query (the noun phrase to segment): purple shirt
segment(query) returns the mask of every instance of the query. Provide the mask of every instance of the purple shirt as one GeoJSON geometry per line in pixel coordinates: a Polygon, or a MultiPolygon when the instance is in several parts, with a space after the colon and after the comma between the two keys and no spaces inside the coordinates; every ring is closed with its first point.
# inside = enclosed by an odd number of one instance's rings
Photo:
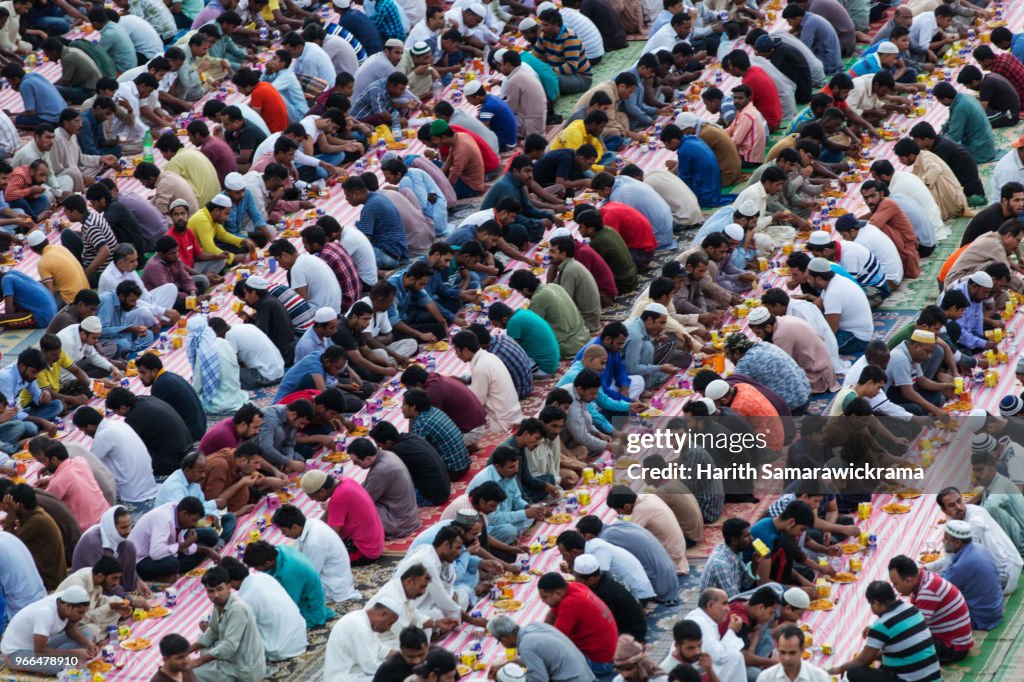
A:
{"type": "Polygon", "coordinates": [[[206,24],[215,21],[224,11],[223,6],[216,0],[211,0],[196,16],[191,27],[192,30],[196,30],[206,24]]]}
{"type": "Polygon", "coordinates": [[[228,144],[223,140],[212,135],[203,143],[199,150],[208,158],[215,169],[220,183],[223,187],[225,177],[230,173],[237,171],[237,166],[234,152],[228,144]]]}
{"type": "Polygon", "coordinates": [[[128,191],[121,191],[117,200],[133,213],[139,225],[145,247],[149,250],[155,249],[156,241],[167,232],[169,226],[165,218],[151,201],[144,199],[136,193],[128,191]]]}
{"type": "MultiPolygon", "coordinates": [[[[178,526],[176,515],[177,511],[177,503],[168,503],[163,505],[156,507],[142,516],[131,531],[128,539],[136,548],[138,561],[149,558],[157,560],[172,556],[176,556],[179,552],[181,531],[178,526]]],[[[196,550],[195,543],[185,550],[185,554],[194,554],[196,550]]]]}
{"type": "Polygon", "coordinates": [[[230,416],[219,422],[207,431],[199,443],[199,448],[204,454],[209,455],[222,449],[227,448],[237,448],[242,439],[238,435],[236,428],[230,416]]]}

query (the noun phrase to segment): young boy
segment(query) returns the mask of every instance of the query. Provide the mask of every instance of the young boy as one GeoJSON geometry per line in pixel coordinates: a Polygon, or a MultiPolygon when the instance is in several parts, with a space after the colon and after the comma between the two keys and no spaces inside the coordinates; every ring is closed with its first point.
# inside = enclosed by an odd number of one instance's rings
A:
{"type": "Polygon", "coordinates": [[[453,28],[442,34],[441,39],[442,57],[434,64],[435,68],[442,76],[442,83],[446,86],[451,82],[453,75],[461,70],[466,60],[465,54],[462,50],[464,45],[463,37],[459,31],[453,28]]]}
{"type": "Polygon", "coordinates": [[[150,682],[196,682],[189,661],[189,642],[179,634],[169,634],[162,638],[159,645],[161,655],[163,659],[163,664],[153,676],[150,682]]]}

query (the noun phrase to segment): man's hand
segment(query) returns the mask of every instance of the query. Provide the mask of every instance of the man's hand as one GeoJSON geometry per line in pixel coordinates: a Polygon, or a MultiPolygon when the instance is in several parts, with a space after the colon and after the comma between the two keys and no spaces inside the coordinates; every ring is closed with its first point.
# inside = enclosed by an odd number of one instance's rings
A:
{"type": "Polygon", "coordinates": [[[546,518],[549,514],[549,510],[545,507],[541,505],[531,505],[526,508],[524,512],[527,518],[534,520],[541,520],[546,518]]]}
{"type": "Polygon", "coordinates": [[[660,365],[660,370],[664,373],[672,375],[678,371],[677,367],[671,364],[667,363],[660,365]]]}
{"type": "Polygon", "coordinates": [[[135,336],[143,336],[147,333],[148,329],[147,327],[140,325],[135,325],[127,328],[127,330],[135,336]]]}
{"type": "Polygon", "coordinates": [[[285,471],[292,473],[304,472],[306,468],[305,462],[298,460],[293,460],[288,462],[285,466],[285,471]]]}
{"type": "Polygon", "coordinates": [[[743,621],[738,615],[734,614],[730,614],[729,619],[729,623],[728,628],[735,633],[739,632],[743,625],[743,621]]]}
{"type": "Polygon", "coordinates": [[[417,335],[419,339],[422,343],[433,343],[437,341],[437,337],[431,333],[421,333],[417,335]]]}
{"type": "Polygon", "coordinates": [[[185,550],[195,544],[197,540],[197,535],[195,529],[191,529],[186,532],[183,540],[180,544],[180,549],[185,550]]]}

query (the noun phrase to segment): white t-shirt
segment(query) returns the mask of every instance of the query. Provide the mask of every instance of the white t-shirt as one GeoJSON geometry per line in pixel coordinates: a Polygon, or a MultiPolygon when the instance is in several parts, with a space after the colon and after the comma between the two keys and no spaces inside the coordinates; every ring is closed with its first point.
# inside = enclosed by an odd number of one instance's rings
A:
{"type": "Polygon", "coordinates": [[[266,380],[271,381],[279,379],[284,375],[284,361],[279,350],[261,329],[251,324],[240,324],[231,326],[225,335],[225,339],[237,355],[240,364],[255,370],[266,380]]]}
{"type": "Polygon", "coordinates": [[[354,226],[343,228],[340,239],[340,243],[349,254],[357,269],[359,278],[364,284],[373,285],[378,281],[378,272],[375,254],[368,237],[354,226]]]}
{"type": "Polygon", "coordinates": [[[8,656],[17,651],[26,650],[33,651],[35,647],[34,636],[39,635],[49,638],[63,631],[67,625],[67,621],[59,617],[56,595],[50,595],[25,607],[12,618],[4,632],[3,637],[0,641],[0,652],[8,656]]]}
{"type": "Polygon", "coordinates": [[[296,657],[305,652],[308,643],[305,620],[296,604],[278,581],[270,575],[254,570],[244,580],[237,594],[243,600],[252,612],[259,630],[267,658],[272,661],[284,660],[296,657]]]}
{"type": "Polygon", "coordinates": [[[150,455],[144,443],[135,431],[123,421],[116,421],[108,417],[102,421],[97,428],[91,449],[94,455],[107,466],[117,479],[118,499],[128,502],[140,502],[154,498],[159,489],[153,475],[150,455]]]}
{"type": "Polygon", "coordinates": [[[336,277],[330,267],[324,261],[317,257],[309,254],[300,254],[289,272],[289,285],[291,289],[307,288],[307,301],[316,309],[322,307],[329,307],[340,314],[341,296],[341,289],[336,277]]]}
{"type": "Polygon", "coordinates": [[[869,302],[863,290],[853,281],[841,275],[835,275],[822,294],[822,300],[825,316],[836,314],[840,315],[838,329],[852,333],[858,340],[869,341],[874,337],[874,327],[872,314],[869,302]]]}
{"type": "Polygon", "coordinates": [[[300,123],[312,140],[314,146],[323,132],[317,127],[316,122],[320,117],[316,115],[310,115],[303,118],[300,123]]]}
{"type": "Polygon", "coordinates": [[[917,202],[935,230],[941,229],[943,222],[938,204],[922,180],[912,173],[904,171],[896,171],[891,178],[890,187],[890,194],[904,194],[909,196],[917,202]]]}
{"type": "MultiPolygon", "coordinates": [[[[388,311],[376,312],[375,310],[371,321],[365,332],[369,334],[373,337],[390,334],[392,330],[388,311]]],[[[368,296],[359,300],[363,302],[372,307],[371,299],[368,296]]]]}
{"type": "Polygon", "coordinates": [[[874,225],[869,223],[859,230],[855,241],[863,246],[875,256],[885,273],[887,280],[900,284],[904,277],[904,269],[899,252],[891,238],[874,225]]]}

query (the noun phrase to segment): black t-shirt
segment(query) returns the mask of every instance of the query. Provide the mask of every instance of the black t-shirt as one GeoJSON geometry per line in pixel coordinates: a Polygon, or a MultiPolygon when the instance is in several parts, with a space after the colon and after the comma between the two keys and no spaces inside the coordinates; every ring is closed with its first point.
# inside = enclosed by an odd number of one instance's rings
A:
{"type": "Polygon", "coordinates": [[[154,474],[158,476],[170,475],[181,466],[181,460],[192,447],[194,441],[184,420],[169,404],[159,398],[148,396],[136,397],[135,405],[124,421],[138,434],[145,445],[151,457],[154,474]]]}
{"type": "Polygon", "coordinates": [[[343,318],[339,321],[338,330],[331,338],[334,344],[341,347],[346,351],[355,351],[367,344],[362,334],[354,335],[346,319],[343,318]]]}
{"type": "Polygon", "coordinates": [[[548,152],[540,159],[534,162],[534,179],[542,186],[548,186],[556,183],[558,177],[570,180],[578,180],[584,176],[575,161],[576,149],[559,149],[548,152]]]}
{"type": "Polygon", "coordinates": [[[293,347],[295,342],[294,330],[286,309],[279,299],[268,294],[256,304],[253,322],[260,330],[264,332],[276,347],[284,353],[289,347],[293,347]]]}
{"type": "Polygon", "coordinates": [[[402,433],[390,449],[403,461],[409,471],[416,490],[433,505],[440,505],[447,501],[451,493],[450,481],[446,465],[438,452],[431,444],[421,437],[413,434],[402,433]]]}
{"type": "Polygon", "coordinates": [[[1001,203],[997,202],[987,207],[979,212],[972,218],[965,231],[960,245],[964,246],[971,243],[979,237],[987,233],[996,231],[1008,218],[1003,216],[1001,203]]]}
{"type": "Polygon", "coordinates": [[[989,110],[995,112],[1010,112],[1014,120],[1019,116],[1021,105],[1019,96],[1011,83],[1005,77],[991,72],[982,79],[979,92],[979,100],[987,102],[989,110]]]}
{"type": "MultiPolygon", "coordinates": [[[[384,661],[377,670],[371,682],[405,682],[406,679],[413,674],[412,667],[407,664],[400,653],[396,653],[384,661]]],[[[439,647],[431,647],[430,650],[434,650],[439,647]]]]}
{"type": "Polygon", "coordinates": [[[638,642],[644,642],[647,634],[647,622],[642,606],[627,588],[608,572],[603,572],[598,584],[594,592],[608,607],[614,616],[617,627],[620,634],[631,634],[638,642]]]}
{"type": "Polygon", "coordinates": [[[171,407],[184,421],[194,441],[198,442],[205,435],[207,426],[207,418],[201,402],[193,387],[179,375],[169,371],[163,371],[154,382],[151,388],[151,396],[161,399],[171,407]]]}
{"type": "Polygon", "coordinates": [[[237,154],[244,150],[252,150],[254,153],[257,147],[268,137],[258,128],[249,121],[245,121],[242,128],[233,133],[227,133],[225,138],[232,150],[237,154]]]}

